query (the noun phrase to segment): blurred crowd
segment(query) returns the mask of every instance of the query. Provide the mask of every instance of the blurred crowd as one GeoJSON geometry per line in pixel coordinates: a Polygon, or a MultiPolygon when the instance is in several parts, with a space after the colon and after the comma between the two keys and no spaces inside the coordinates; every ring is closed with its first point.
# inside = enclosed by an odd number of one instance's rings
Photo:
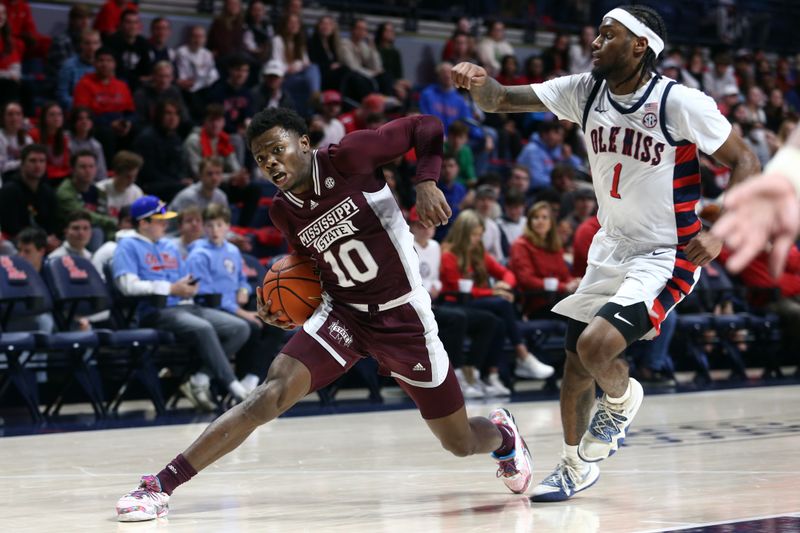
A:
{"type": "MultiPolygon", "coordinates": [[[[335,14],[321,16],[313,25],[306,25],[302,0],[281,2],[225,0],[209,25],[191,26],[181,45],[173,49],[171,20],[158,16],[144,29],[137,5],[123,0],[108,0],[97,12],[77,3],[68,10],[65,33],[51,37],[40,34],[27,0],[1,0],[0,7],[0,222],[2,253],[35,257],[65,253],[91,257],[107,243],[127,238],[139,223],[129,208],[138,198],[155,196],[179,214],[177,225],[167,228],[184,258],[204,237],[203,212],[221,203],[231,214],[209,218],[226,220],[227,240],[242,252],[255,255],[265,264],[288,249],[266,214],[275,188],[257,173],[242,132],[257,110],[278,106],[294,109],[307,120],[312,145],[323,148],[355,130],[378,127],[395,117],[421,113],[437,116],[444,124],[446,143],[439,185],[454,213],[449,225],[427,232],[414,219],[414,151],[385,167],[384,173],[417,238],[427,285],[441,307],[472,307],[494,316],[499,325],[481,334],[508,343],[517,357],[517,377],[549,377],[554,369],[529,356],[523,337],[509,322],[556,318],[548,310],[555,298],[574,292],[585,269],[587,249],[597,228],[596,201],[581,130],[549,113],[484,114],[465,93],[455,89],[450,76],[452,65],[464,61],[480,64],[502,84],[528,84],[590,69],[595,27],[587,26],[577,35],[555,33],[552,45],[523,58],[506,36],[504,23],[460,18],[440,50],[432,85],[417,86],[403,68],[413,62],[396,43],[398,29],[388,21],[373,26],[359,16],[340,29],[335,14]],[[474,282],[467,292],[458,283],[466,278],[474,282]],[[469,292],[468,302],[453,295],[469,292]]],[[[797,125],[800,95],[796,57],[722,45],[714,48],[667,48],[662,57],[658,73],[709,94],[764,165],[797,125]]],[[[728,313],[752,302],[739,301],[730,286],[774,289],[778,295],[762,305],[779,314],[784,324],[800,324],[800,259],[790,263],[784,276],[774,281],[760,262],[734,280],[724,273],[724,255],[704,274],[713,288],[719,279],[728,298],[694,306],[709,312],[728,313]]],[[[470,395],[507,392],[511,374],[499,374],[488,343],[474,340],[460,377],[470,395]]],[[[713,223],[730,172],[704,154],[702,162],[703,201],[698,205],[704,222],[713,223]]],[[[659,353],[642,355],[644,377],[670,381],[669,337],[659,353]]],[[[747,351],[748,331],[735,330],[736,344],[747,351]]],[[[800,328],[785,328],[788,338],[798,334],[800,328]]],[[[709,333],[708,352],[715,350],[709,333]]]]}

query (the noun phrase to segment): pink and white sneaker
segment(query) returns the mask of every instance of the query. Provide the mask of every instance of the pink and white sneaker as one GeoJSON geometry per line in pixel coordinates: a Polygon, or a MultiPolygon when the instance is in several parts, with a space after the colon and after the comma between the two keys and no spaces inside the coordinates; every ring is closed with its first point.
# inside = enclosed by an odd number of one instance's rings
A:
{"type": "Polygon", "coordinates": [[[502,477],[505,484],[512,492],[519,494],[525,493],[532,484],[532,471],[533,463],[531,454],[517,427],[513,417],[507,409],[500,408],[491,412],[489,417],[490,421],[497,425],[502,425],[511,430],[515,438],[514,452],[502,457],[491,454],[498,462],[497,477],[502,477]]]}
{"type": "Polygon", "coordinates": [[[116,505],[118,520],[122,522],[133,522],[150,520],[165,517],[169,510],[168,506],[169,496],[162,491],[160,483],[157,477],[153,475],[142,476],[139,487],[120,498],[116,505]]]}

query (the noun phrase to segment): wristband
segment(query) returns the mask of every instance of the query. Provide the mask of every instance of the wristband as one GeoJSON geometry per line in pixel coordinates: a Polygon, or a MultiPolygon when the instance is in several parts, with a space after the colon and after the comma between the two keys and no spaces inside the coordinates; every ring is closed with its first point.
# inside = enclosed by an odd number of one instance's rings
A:
{"type": "Polygon", "coordinates": [[[764,174],[779,174],[786,177],[790,182],[795,190],[798,198],[800,198],[800,148],[793,146],[785,146],[780,150],[766,166],[764,170],[764,174]]]}

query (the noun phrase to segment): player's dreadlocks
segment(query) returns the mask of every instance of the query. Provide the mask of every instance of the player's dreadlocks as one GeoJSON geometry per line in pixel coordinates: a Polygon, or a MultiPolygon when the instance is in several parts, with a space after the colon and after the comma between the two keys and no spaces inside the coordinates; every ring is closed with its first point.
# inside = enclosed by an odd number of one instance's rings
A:
{"type": "MultiPolygon", "coordinates": [[[[660,15],[657,11],[650,7],[642,5],[624,5],[619,7],[634,16],[651,29],[666,43],[667,39],[667,35],[665,23],[660,15]]],[[[649,72],[656,72],[656,67],[657,57],[652,49],[648,47],[641,59],[637,68],[631,76],[623,81],[622,84],[633,78],[638,72],[639,78],[637,81],[637,87],[649,72]]]]}

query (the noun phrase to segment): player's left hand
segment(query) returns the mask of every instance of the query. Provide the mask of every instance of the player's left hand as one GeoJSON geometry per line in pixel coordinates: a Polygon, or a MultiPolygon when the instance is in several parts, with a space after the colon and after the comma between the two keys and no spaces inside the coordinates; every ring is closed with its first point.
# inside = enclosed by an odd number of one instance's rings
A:
{"type": "Polygon", "coordinates": [[[694,264],[701,267],[706,265],[716,258],[719,254],[722,248],[723,243],[722,239],[718,237],[714,234],[706,231],[703,231],[690,241],[686,247],[685,252],[688,260],[694,264]]]}
{"type": "Polygon", "coordinates": [[[416,208],[420,223],[426,227],[438,226],[447,224],[452,212],[442,192],[437,186],[435,181],[429,180],[421,182],[416,185],[416,208]]]}

